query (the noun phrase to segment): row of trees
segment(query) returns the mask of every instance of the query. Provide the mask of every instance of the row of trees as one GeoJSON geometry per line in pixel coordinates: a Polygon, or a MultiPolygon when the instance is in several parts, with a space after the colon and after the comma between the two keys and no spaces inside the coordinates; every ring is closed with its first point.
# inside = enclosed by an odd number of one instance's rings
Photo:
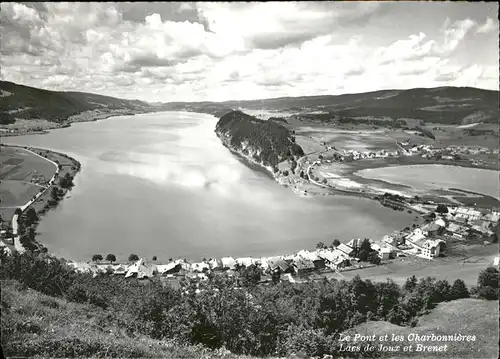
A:
{"type": "MultiPolygon", "coordinates": [[[[55,297],[63,297],[70,301],[91,303],[105,309],[106,320],[120,324],[130,336],[147,335],[156,339],[168,338],[183,343],[201,344],[211,348],[225,348],[234,353],[264,356],[289,356],[293,353],[314,356],[326,354],[340,355],[336,338],[337,334],[368,320],[383,320],[399,325],[415,325],[420,315],[429,311],[440,302],[474,296],[490,299],[498,298],[499,271],[495,268],[489,268],[480,274],[477,287],[469,290],[463,281],[457,280],[451,283],[429,277],[418,280],[413,276],[401,287],[389,279],[385,282],[376,283],[356,277],[349,281],[323,281],[300,284],[284,282],[269,286],[249,286],[244,289],[236,287],[236,280],[226,275],[214,276],[206,283],[196,283],[186,279],[181,282],[183,288],[177,289],[163,286],[158,278],[153,278],[145,283],[132,279],[102,275],[93,278],[88,274],[78,273],[61,261],[49,256],[27,253],[8,256],[1,254],[0,279],[14,279],[36,290],[55,297]]],[[[254,276],[251,272],[245,280],[251,280],[254,276]]]]}
{"type": "MultiPolygon", "coordinates": [[[[94,254],[92,257],[92,261],[95,262],[99,262],[103,260],[105,258],[100,254],[94,254]]],[[[106,255],[105,260],[111,263],[116,262],[116,256],[113,254],[110,254],[106,255]]],[[[134,262],[139,260],[139,256],[136,254],[130,254],[128,258],[129,263],[130,262],[134,262]]],[[[157,260],[157,256],[153,256],[151,260],[156,261],[157,260]]],[[[172,260],[171,258],[170,261],[172,260]]]]}

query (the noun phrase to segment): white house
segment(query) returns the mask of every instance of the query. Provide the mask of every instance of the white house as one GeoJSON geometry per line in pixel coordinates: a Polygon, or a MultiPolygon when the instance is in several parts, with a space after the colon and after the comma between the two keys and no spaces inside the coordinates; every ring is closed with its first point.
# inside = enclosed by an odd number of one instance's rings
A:
{"type": "Polygon", "coordinates": [[[236,260],[232,257],[224,257],[222,258],[221,258],[223,269],[234,269],[236,265],[236,260]]]}

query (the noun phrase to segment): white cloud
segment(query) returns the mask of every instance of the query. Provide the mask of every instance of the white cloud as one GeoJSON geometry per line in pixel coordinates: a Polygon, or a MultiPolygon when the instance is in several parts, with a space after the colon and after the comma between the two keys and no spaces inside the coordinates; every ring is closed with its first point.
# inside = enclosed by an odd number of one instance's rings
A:
{"type": "Polygon", "coordinates": [[[489,67],[499,59],[477,59],[474,68],[464,59],[468,41],[485,41],[483,47],[496,46],[486,37],[470,38],[476,33],[491,32],[496,24],[490,18],[482,25],[467,13],[460,18],[448,19],[440,18],[435,21],[436,32],[421,19],[416,19],[412,32],[401,30],[399,37],[387,42],[380,24],[387,20],[376,21],[380,15],[390,16],[385,3],[282,2],[278,3],[211,3],[41,3],[31,4],[3,3],[0,18],[2,41],[0,61],[2,79],[51,89],[88,91],[129,98],[141,97],[145,101],[210,100],[242,99],[366,91],[380,89],[464,83],[491,88],[497,83],[489,67]],[[373,34],[383,40],[372,42],[373,34]]]}
{"type": "Polygon", "coordinates": [[[498,28],[498,24],[494,24],[496,23],[492,19],[488,17],[485,23],[484,24],[477,28],[476,33],[482,34],[486,34],[491,32],[498,28]]]}

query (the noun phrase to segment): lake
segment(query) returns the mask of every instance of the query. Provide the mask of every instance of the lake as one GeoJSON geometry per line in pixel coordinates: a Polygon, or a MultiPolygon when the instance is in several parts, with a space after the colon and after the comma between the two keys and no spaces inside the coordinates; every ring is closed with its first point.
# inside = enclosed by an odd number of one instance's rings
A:
{"type": "Polygon", "coordinates": [[[336,238],[346,242],[354,237],[382,238],[388,232],[411,224],[412,215],[387,209],[377,202],[359,198],[339,196],[325,197],[301,197],[276,183],[265,174],[248,168],[222,146],[214,131],[217,119],[209,115],[184,112],[164,112],[116,117],[96,122],[75,123],[71,127],[55,130],[47,134],[4,138],[1,142],[50,149],[66,153],[81,162],[82,169],[75,179],[75,186],[66,199],[44,216],[38,228],[38,240],[56,255],[73,260],[89,260],[94,253],[113,253],[120,259],[126,259],[131,252],[150,259],[155,254],[161,261],[172,257],[182,257],[195,260],[205,257],[273,255],[291,253],[304,248],[314,248],[319,241],[329,244],[336,238]]]}
{"type": "Polygon", "coordinates": [[[355,175],[369,179],[383,180],[391,183],[411,186],[417,189],[431,190],[456,188],[464,190],[500,198],[499,175],[498,171],[447,165],[429,164],[431,165],[415,165],[386,167],[367,169],[355,172],[355,175]]]}

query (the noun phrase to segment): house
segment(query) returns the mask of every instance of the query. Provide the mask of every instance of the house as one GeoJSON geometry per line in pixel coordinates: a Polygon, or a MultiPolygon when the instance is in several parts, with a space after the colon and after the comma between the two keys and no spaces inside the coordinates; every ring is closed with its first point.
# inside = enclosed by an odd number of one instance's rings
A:
{"type": "Polygon", "coordinates": [[[177,273],[181,270],[181,265],[179,262],[175,261],[164,265],[156,265],[156,269],[157,273],[164,275],[170,274],[177,273]]]}
{"type": "Polygon", "coordinates": [[[250,257],[245,257],[247,258],[240,258],[236,259],[236,261],[237,265],[245,267],[248,267],[255,263],[256,261],[250,257]]]}
{"type": "Polygon", "coordinates": [[[389,246],[381,246],[379,250],[378,251],[378,255],[381,259],[382,260],[388,260],[395,257],[395,251],[393,247],[389,246]]]}
{"type": "Polygon", "coordinates": [[[114,275],[124,275],[126,274],[128,270],[127,267],[121,264],[119,264],[112,267],[114,275]]]}
{"type": "Polygon", "coordinates": [[[462,227],[456,223],[450,223],[446,229],[448,229],[446,230],[452,234],[459,233],[461,231],[462,227]]]}
{"type": "Polygon", "coordinates": [[[325,261],[319,256],[317,252],[312,252],[304,250],[302,250],[297,253],[297,255],[304,259],[309,260],[313,263],[316,269],[320,269],[325,267],[325,261]]]}
{"type": "Polygon", "coordinates": [[[273,258],[269,258],[267,262],[270,270],[273,271],[279,270],[282,273],[289,273],[293,271],[293,268],[284,260],[278,257],[271,257],[273,258]]]}
{"type": "Polygon", "coordinates": [[[494,211],[492,212],[487,214],[484,218],[486,220],[492,222],[498,222],[500,218],[499,213],[494,211]]]}
{"type": "Polygon", "coordinates": [[[444,227],[446,226],[446,222],[441,218],[440,218],[438,219],[434,222],[434,223],[440,226],[440,227],[444,227]]]}
{"type": "Polygon", "coordinates": [[[221,257],[222,267],[224,269],[234,269],[236,266],[236,260],[232,257],[223,257],[222,259],[221,257]]]}
{"type": "Polygon", "coordinates": [[[442,227],[443,226],[441,226],[434,222],[434,223],[429,224],[422,227],[422,230],[427,233],[428,236],[434,236],[438,234],[442,227]]]}
{"type": "Polygon", "coordinates": [[[125,278],[134,277],[136,277],[140,279],[143,278],[152,277],[154,268],[153,266],[149,266],[144,262],[142,258],[140,259],[129,267],[127,273],[125,274],[125,278]]]}
{"type": "Polygon", "coordinates": [[[499,256],[495,256],[497,257],[494,257],[493,265],[495,266],[499,266],[500,257],[499,256]]]}
{"type": "Polygon", "coordinates": [[[266,258],[263,257],[258,260],[258,264],[264,272],[265,271],[269,269],[269,266],[267,262],[267,258],[266,258]]]}
{"type": "Polygon", "coordinates": [[[192,263],[191,266],[191,271],[201,273],[210,269],[210,267],[208,263],[204,262],[200,262],[198,263],[192,263]]]}
{"type": "Polygon", "coordinates": [[[340,256],[336,258],[330,265],[332,268],[337,269],[345,267],[349,265],[349,260],[344,257],[340,256]]]}
{"type": "Polygon", "coordinates": [[[302,258],[299,257],[294,260],[293,265],[295,273],[301,275],[315,270],[316,269],[314,264],[312,261],[302,258]]]}
{"type": "Polygon", "coordinates": [[[214,259],[209,260],[209,265],[211,270],[214,271],[219,271],[223,269],[223,265],[221,260],[218,260],[214,258],[214,259]]]}
{"type": "Polygon", "coordinates": [[[456,215],[453,220],[455,220],[453,221],[459,224],[462,224],[463,225],[467,223],[467,219],[463,217],[460,217],[457,213],[457,217],[456,215]]]}
{"type": "Polygon", "coordinates": [[[430,259],[438,256],[442,254],[446,251],[446,243],[442,240],[438,239],[438,240],[426,239],[415,242],[412,242],[413,247],[417,249],[417,254],[421,254],[424,257],[430,259]]]}
{"type": "Polygon", "coordinates": [[[424,255],[428,255],[431,257],[436,257],[442,254],[446,251],[446,242],[442,240],[427,240],[424,244],[424,255]]]}
{"type": "Polygon", "coordinates": [[[318,255],[328,264],[333,263],[338,257],[338,255],[333,252],[335,251],[325,249],[325,250],[318,251],[318,255]]]}
{"type": "Polygon", "coordinates": [[[349,256],[353,253],[354,249],[350,247],[343,243],[341,243],[336,249],[343,252],[344,253],[349,256]]]}
{"type": "Polygon", "coordinates": [[[358,238],[354,239],[353,239],[347,243],[348,246],[352,248],[356,249],[360,248],[363,241],[362,239],[358,238]]]}
{"type": "Polygon", "coordinates": [[[405,239],[413,243],[414,242],[416,242],[425,238],[425,236],[424,231],[420,228],[415,228],[412,233],[409,234],[405,239]]]}

